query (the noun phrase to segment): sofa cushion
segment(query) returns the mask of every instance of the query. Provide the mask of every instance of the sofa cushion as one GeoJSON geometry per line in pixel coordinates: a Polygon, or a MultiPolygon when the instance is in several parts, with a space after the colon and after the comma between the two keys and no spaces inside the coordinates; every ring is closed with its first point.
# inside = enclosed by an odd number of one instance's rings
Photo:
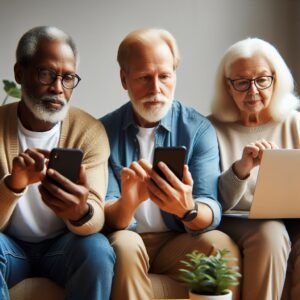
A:
{"type": "MultiPolygon", "coordinates": [[[[10,294],[11,300],[41,300],[39,299],[48,300],[64,300],[64,289],[54,282],[48,279],[44,278],[27,278],[16,285],[10,289],[10,294]]],[[[176,282],[166,275],[149,274],[152,284],[154,293],[154,297],[158,299],[163,299],[188,298],[188,292],[186,288],[176,282]]]]}
{"type": "Polygon", "coordinates": [[[42,300],[40,299],[47,300],[64,300],[64,289],[54,282],[46,278],[27,278],[16,285],[10,289],[10,296],[11,300],[42,300]]]}

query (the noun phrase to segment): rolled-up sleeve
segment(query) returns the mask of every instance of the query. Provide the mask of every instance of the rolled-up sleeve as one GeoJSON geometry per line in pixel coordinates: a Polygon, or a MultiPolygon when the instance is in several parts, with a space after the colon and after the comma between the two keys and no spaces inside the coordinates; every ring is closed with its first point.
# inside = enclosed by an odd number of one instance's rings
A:
{"type": "Polygon", "coordinates": [[[220,175],[219,156],[219,152],[217,139],[215,131],[208,119],[199,129],[198,133],[195,140],[193,152],[188,163],[190,172],[191,172],[194,183],[193,188],[193,194],[195,201],[202,203],[210,207],[213,217],[211,224],[206,228],[196,232],[202,232],[214,229],[218,226],[221,220],[222,211],[221,206],[218,200],[218,180],[220,175]]]}

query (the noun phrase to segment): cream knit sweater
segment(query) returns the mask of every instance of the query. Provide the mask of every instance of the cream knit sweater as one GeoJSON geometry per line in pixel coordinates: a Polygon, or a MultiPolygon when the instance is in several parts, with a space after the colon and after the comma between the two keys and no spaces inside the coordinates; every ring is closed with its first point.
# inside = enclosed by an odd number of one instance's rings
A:
{"type": "Polygon", "coordinates": [[[216,129],[219,144],[221,163],[221,169],[222,173],[219,179],[219,188],[221,199],[220,199],[223,207],[223,211],[236,210],[248,211],[252,202],[258,170],[259,167],[254,168],[248,178],[244,180],[239,180],[232,171],[232,164],[237,160],[241,158],[244,146],[249,143],[262,139],[274,142],[280,148],[286,148],[293,149],[300,148],[300,113],[296,111],[291,111],[286,117],[284,121],[280,122],[275,122],[271,121],[263,125],[256,127],[246,127],[236,123],[227,123],[218,121],[212,116],[208,117],[216,129]]]}

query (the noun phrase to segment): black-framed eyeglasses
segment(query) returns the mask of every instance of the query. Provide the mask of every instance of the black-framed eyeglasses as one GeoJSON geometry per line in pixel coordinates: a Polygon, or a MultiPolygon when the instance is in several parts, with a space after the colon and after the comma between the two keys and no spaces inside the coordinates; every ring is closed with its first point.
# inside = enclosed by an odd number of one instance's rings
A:
{"type": "Polygon", "coordinates": [[[50,85],[54,83],[57,79],[57,77],[61,77],[61,82],[63,87],[67,89],[74,89],[78,84],[81,79],[78,74],[68,74],[62,75],[58,74],[54,71],[49,69],[39,69],[37,70],[38,78],[39,82],[44,85],[50,85]]]}
{"type": "Polygon", "coordinates": [[[274,77],[272,76],[262,76],[252,79],[241,78],[241,79],[228,79],[231,84],[236,91],[243,92],[248,91],[250,88],[253,81],[257,89],[262,90],[269,88],[272,84],[274,77]]]}

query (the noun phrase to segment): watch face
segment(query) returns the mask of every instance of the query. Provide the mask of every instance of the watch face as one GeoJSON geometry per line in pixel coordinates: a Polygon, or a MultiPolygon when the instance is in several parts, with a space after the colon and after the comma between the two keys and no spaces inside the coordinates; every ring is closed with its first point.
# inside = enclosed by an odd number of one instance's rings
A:
{"type": "Polygon", "coordinates": [[[183,221],[191,221],[197,217],[198,211],[198,204],[199,203],[195,202],[195,207],[191,210],[186,213],[183,217],[183,218],[180,219],[183,221]]]}
{"type": "Polygon", "coordinates": [[[182,220],[185,221],[190,221],[197,217],[197,210],[193,209],[187,213],[182,220]]]}

